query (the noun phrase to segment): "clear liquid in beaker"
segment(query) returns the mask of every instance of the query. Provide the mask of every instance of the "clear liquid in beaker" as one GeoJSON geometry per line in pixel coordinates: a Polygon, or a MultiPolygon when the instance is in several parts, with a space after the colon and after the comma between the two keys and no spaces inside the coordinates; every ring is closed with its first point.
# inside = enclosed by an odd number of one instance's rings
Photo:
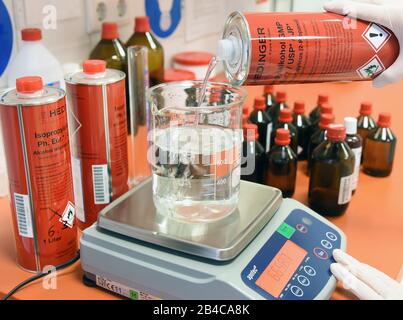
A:
{"type": "Polygon", "coordinates": [[[221,219],[233,212],[238,204],[240,184],[240,163],[241,159],[240,138],[233,131],[219,127],[199,125],[173,127],[158,130],[152,138],[156,157],[154,162],[153,175],[154,201],[157,208],[162,214],[192,222],[206,222],[221,219]]]}

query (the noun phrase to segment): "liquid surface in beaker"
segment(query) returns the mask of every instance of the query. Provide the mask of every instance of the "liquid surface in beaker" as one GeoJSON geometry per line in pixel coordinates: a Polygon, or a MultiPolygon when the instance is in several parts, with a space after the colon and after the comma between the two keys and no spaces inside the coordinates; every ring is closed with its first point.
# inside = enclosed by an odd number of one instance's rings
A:
{"type": "Polygon", "coordinates": [[[198,222],[212,221],[223,218],[233,212],[237,205],[239,195],[240,183],[241,141],[239,133],[217,126],[197,125],[181,126],[156,130],[152,136],[153,152],[155,156],[153,160],[153,177],[154,201],[159,211],[172,217],[189,221],[198,222]]]}

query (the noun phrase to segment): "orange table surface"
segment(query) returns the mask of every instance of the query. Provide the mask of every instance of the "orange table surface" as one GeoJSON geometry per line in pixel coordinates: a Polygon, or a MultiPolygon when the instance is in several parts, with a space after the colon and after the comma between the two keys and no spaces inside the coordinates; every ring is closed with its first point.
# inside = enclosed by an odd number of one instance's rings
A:
{"type": "MultiPolygon", "coordinates": [[[[401,203],[403,174],[403,145],[398,141],[394,170],[390,178],[374,178],[361,174],[359,188],[351,203],[347,213],[341,217],[330,220],[343,230],[348,238],[347,244],[349,253],[361,260],[381,270],[396,279],[403,265],[403,212],[401,203]]],[[[284,89],[288,94],[290,103],[300,99],[305,100],[309,109],[314,107],[318,93],[329,93],[337,118],[340,123],[346,115],[357,116],[360,101],[367,100],[374,102],[374,109],[376,113],[383,111],[391,112],[393,116],[393,129],[398,138],[403,136],[403,82],[383,89],[373,89],[370,83],[351,83],[347,84],[321,84],[278,86],[277,90],[284,89]]],[[[75,265],[59,273],[56,290],[44,290],[41,279],[25,287],[14,295],[14,299],[116,299],[117,297],[101,290],[84,286],[81,281],[82,275],[80,264],[75,265]]],[[[11,215],[7,199],[0,199],[0,295],[3,295],[19,283],[32,275],[20,269],[15,262],[14,238],[11,225],[11,215]]],[[[294,198],[306,204],[307,200],[308,179],[303,172],[302,163],[298,174],[297,189],[294,198]]],[[[263,92],[261,87],[248,88],[249,96],[246,103],[252,106],[253,98],[263,92]]],[[[354,297],[339,286],[332,299],[349,299],[354,297]]]]}

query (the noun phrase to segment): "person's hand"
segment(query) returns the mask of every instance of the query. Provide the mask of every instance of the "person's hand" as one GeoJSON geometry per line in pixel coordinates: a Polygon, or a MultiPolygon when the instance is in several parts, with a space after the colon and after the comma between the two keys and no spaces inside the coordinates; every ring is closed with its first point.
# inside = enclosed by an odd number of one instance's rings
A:
{"type": "Polygon", "coordinates": [[[336,0],[327,3],[323,6],[325,10],[354,18],[368,21],[385,26],[395,34],[399,41],[401,49],[400,51],[400,55],[394,64],[375,79],[374,80],[374,87],[382,87],[388,84],[397,82],[403,78],[403,6],[401,0],[336,0]]]}
{"type": "Polygon", "coordinates": [[[335,277],[342,283],[345,288],[355,294],[360,300],[403,300],[403,284],[399,283],[383,273],[368,265],[362,263],[340,250],[336,249],[333,253],[333,256],[337,263],[331,264],[331,270],[335,277]]]}

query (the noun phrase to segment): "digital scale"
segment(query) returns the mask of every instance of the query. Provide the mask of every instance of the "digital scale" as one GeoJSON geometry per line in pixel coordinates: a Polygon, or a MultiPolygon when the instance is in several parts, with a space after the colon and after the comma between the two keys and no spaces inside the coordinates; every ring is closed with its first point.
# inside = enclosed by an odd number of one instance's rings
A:
{"type": "Polygon", "coordinates": [[[292,300],[329,299],[337,283],[330,271],[330,264],[334,262],[331,252],[337,248],[345,250],[346,238],[342,231],[328,221],[298,202],[290,199],[282,199],[281,191],[269,187],[241,181],[241,194],[238,210],[225,219],[212,223],[200,224],[186,223],[159,215],[153,205],[152,180],[147,180],[104,209],[100,214],[98,222],[83,232],[81,240],[81,263],[84,270],[84,282],[88,285],[95,285],[131,299],[183,299],[192,300],[215,299],[245,299],[292,300]]]}

